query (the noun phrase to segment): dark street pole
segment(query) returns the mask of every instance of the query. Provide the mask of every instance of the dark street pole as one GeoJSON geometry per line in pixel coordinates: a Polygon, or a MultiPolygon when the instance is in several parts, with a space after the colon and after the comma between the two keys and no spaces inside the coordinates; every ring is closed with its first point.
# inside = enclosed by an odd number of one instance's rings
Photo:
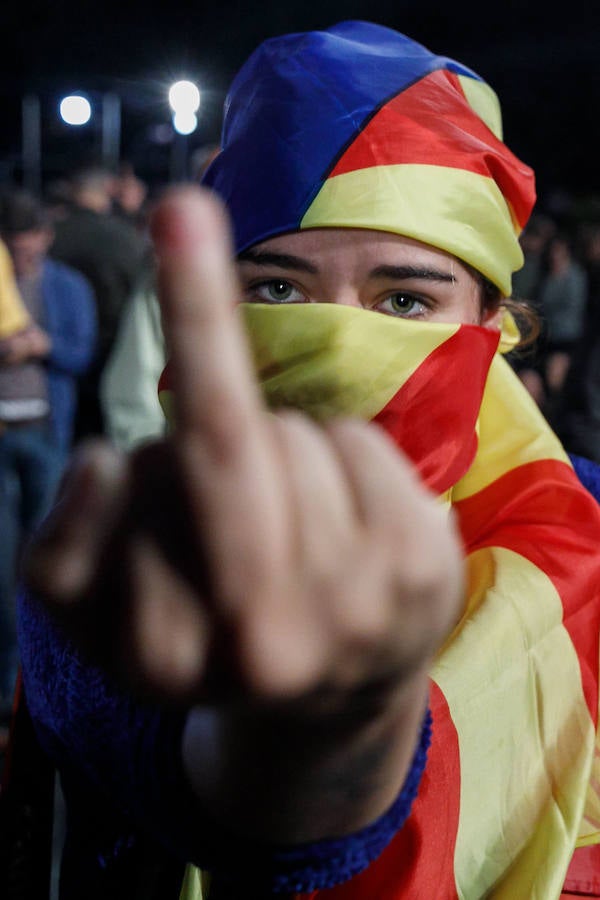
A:
{"type": "Polygon", "coordinates": [[[174,131],[171,147],[170,167],[169,180],[176,183],[185,181],[187,178],[187,169],[188,141],[187,136],[174,131]]]}
{"type": "Polygon", "coordinates": [[[35,194],[40,194],[42,177],[41,168],[41,132],[40,101],[36,95],[25,95],[22,100],[22,152],[23,186],[35,194]]]}
{"type": "Polygon", "coordinates": [[[120,99],[115,93],[104,93],[102,99],[102,162],[105,167],[111,169],[117,167],[120,159],[121,127],[121,104],[120,99]]]}

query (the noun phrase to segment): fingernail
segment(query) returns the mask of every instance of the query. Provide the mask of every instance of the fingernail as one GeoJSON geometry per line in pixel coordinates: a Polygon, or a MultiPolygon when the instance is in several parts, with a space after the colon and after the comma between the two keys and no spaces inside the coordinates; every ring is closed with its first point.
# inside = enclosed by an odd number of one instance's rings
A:
{"type": "Polygon", "coordinates": [[[198,196],[187,194],[179,194],[167,199],[158,207],[152,219],[151,226],[151,234],[156,249],[159,254],[182,254],[196,248],[199,242],[203,241],[207,235],[206,218],[206,206],[198,196]]]}
{"type": "Polygon", "coordinates": [[[55,507],[60,507],[60,515],[61,519],[66,515],[73,520],[80,522],[88,520],[104,508],[108,489],[121,473],[122,465],[120,457],[111,449],[98,445],[83,446],[74,453],[71,464],[65,475],[57,496],[55,507]]]}
{"type": "Polygon", "coordinates": [[[74,454],[72,462],[64,477],[59,489],[57,500],[63,508],[73,506],[73,512],[80,514],[87,512],[94,503],[94,497],[96,492],[97,476],[93,463],[84,452],[74,454]]]}

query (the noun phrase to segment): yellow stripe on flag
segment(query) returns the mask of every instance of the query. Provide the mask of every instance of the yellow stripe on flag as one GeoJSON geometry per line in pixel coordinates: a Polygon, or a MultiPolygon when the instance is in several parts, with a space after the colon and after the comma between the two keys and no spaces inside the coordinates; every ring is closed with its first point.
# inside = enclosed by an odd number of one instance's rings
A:
{"type": "Polygon", "coordinates": [[[498,900],[543,900],[560,895],[562,877],[576,841],[591,764],[594,730],[582,690],[578,658],[569,635],[562,624],[562,602],[549,578],[528,560],[504,548],[484,548],[469,557],[469,600],[464,616],[437,661],[432,676],[446,698],[458,735],[461,766],[460,820],[455,853],[456,885],[461,900],[490,896],[498,900]]]}
{"type": "Polygon", "coordinates": [[[594,752],[592,771],[589,782],[583,818],[580,827],[577,842],[578,847],[588,846],[600,843],[600,735],[597,734],[594,752]]]}
{"type": "Polygon", "coordinates": [[[501,141],[503,136],[502,115],[499,100],[494,90],[486,82],[465,75],[457,74],[458,80],[471,107],[488,126],[497,138],[501,141]]]}

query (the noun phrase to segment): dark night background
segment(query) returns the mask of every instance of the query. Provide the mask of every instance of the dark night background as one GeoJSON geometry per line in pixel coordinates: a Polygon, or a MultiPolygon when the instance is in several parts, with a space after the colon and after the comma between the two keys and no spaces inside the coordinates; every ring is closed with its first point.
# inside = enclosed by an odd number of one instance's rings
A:
{"type": "Polygon", "coordinates": [[[172,0],[152,9],[147,2],[80,4],[58,0],[44,6],[16,1],[0,15],[4,25],[0,170],[3,180],[21,178],[21,103],[24,93],[36,93],[41,103],[44,178],[59,176],[98,146],[98,126],[72,129],[58,121],[57,104],[64,93],[80,90],[92,99],[109,90],[118,94],[122,101],[121,152],[150,183],[169,178],[169,145],[156,143],[157,127],[170,123],[166,94],[169,83],[183,76],[197,81],[202,91],[199,129],[187,139],[187,153],[218,141],[222,104],[229,81],[259,41],[284,32],[326,27],[344,18],[367,19],[402,30],[438,53],[454,57],[473,68],[496,89],[503,107],[506,143],[537,171],[539,197],[597,197],[600,193],[600,130],[597,123],[600,110],[600,5],[597,0],[562,2],[557,7],[536,0],[497,4],[367,0],[283,0],[253,4],[223,0],[210,4],[187,4],[172,0]]]}

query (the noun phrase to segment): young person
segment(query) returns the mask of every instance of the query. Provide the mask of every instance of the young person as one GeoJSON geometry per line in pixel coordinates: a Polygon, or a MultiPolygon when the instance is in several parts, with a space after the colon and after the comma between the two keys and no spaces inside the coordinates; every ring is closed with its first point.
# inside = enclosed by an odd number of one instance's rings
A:
{"type": "Polygon", "coordinates": [[[30,554],[21,622],[24,691],[40,740],[60,768],[69,815],[62,897],[151,895],[195,898],[209,892],[209,898],[280,895],[337,898],[559,897],[575,846],[596,841],[595,740],[597,716],[600,512],[544,420],[497,350],[514,345],[516,331],[506,306],[512,272],[522,261],[517,238],[534,204],[533,175],[502,143],[496,95],[473,72],[390,30],[351,21],[322,32],[286,36],[264,43],[238,73],[227,101],[222,150],[205,175],[206,184],[224,200],[234,228],[235,268],[222,203],[204,192],[180,191],[163,200],[154,221],[163,322],[171,360],[160,390],[174,429],[169,438],[126,459],[101,446],[82,452],[60,502],[30,554]]]}

